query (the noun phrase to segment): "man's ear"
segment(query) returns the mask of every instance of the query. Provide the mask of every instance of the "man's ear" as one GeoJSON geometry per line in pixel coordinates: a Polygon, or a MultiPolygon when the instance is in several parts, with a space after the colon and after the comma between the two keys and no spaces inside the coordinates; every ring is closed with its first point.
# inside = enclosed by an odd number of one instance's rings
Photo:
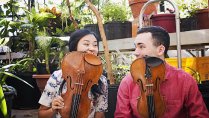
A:
{"type": "Polygon", "coordinates": [[[164,55],[165,49],[166,48],[162,45],[158,46],[158,54],[159,56],[164,55]]]}

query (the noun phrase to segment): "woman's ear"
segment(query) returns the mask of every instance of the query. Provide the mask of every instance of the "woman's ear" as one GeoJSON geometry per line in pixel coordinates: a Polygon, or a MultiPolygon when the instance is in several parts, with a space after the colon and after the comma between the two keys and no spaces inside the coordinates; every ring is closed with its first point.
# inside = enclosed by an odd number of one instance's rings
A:
{"type": "Polygon", "coordinates": [[[164,55],[165,49],[166,48],[162,45],[158,46],[158,55],[160,56],[164,55]]]}

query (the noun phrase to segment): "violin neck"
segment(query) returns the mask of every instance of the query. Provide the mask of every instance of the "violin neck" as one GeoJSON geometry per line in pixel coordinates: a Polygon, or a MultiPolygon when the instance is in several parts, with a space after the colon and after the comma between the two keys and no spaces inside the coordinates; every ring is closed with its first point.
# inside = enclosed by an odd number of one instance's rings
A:
{"type": "Polygon", "coordinates": [[[79,94],[74,94],[73,97],[72,101],[73,100],[71,107],[71,111],[70,114],[71,118],[77,118],[77,115],[79,108],[80,99],[81,95],[79,94]]]}
{"type": "Polygon", "coordinates": [[[156,118],[155,113],[154,99],[153,95],[149,95],[147,96],[147,100],[148,108],[149,118],[156,118]]]}

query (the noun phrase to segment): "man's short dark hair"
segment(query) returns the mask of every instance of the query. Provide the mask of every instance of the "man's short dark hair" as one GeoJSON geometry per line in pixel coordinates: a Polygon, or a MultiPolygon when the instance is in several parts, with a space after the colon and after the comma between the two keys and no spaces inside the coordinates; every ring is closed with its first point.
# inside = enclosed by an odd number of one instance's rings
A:
{"type": "Polygon", "coordinates": [[[165,48],[164,56],[165,54],[166,56],[169,47],[170,45],[170,37],[167,31],[161,27],[157,26],[152,26],[148,27],[140,28],[137,33],[138,34],[147,33],[151,33],[153,40],[154,38],[153,45],[158,46],[160,46],[162,44],[165,48]]]}

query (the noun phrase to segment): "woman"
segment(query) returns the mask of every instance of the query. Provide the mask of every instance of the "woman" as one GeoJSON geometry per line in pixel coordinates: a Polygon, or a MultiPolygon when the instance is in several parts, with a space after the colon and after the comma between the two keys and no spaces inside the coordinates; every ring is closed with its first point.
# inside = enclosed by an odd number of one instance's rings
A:
{"type": "MultiPolygon", "coordinates": [[[[60,118],[61,117],[59,113],[57,112],[58,110],[63,108],[64,106],[64,101],[62,97],[58,95],[59,88],[63,81],[62,76],[62,72],[63,71],[59,70],[53,73],[49,79],[40,99],[39,102],[41,105],[39,109],[39,118],[52,118],[56,114],[56,118],[60,118]]],[[[106,77],[102,75],[99,80],[97,85],[93,85],[90,92],[89,93],[89,99],[91,99],[91,111],[89,115],[89,118],[105,118],[104,114],[107,110],[107,97],[108,93],[107,86],[107,82],[106,77]]],[[[69,51],[82,51],[88,53],[95,54],[93,55],[98,55],[98,39],[95,34],[87,30],[83,29],[82,30],[78,30],[71,34],[70,40],[69,43],[69,51]]],[[[66,91],[66,86],[64,86],[62,91],[66,91]]]]}

